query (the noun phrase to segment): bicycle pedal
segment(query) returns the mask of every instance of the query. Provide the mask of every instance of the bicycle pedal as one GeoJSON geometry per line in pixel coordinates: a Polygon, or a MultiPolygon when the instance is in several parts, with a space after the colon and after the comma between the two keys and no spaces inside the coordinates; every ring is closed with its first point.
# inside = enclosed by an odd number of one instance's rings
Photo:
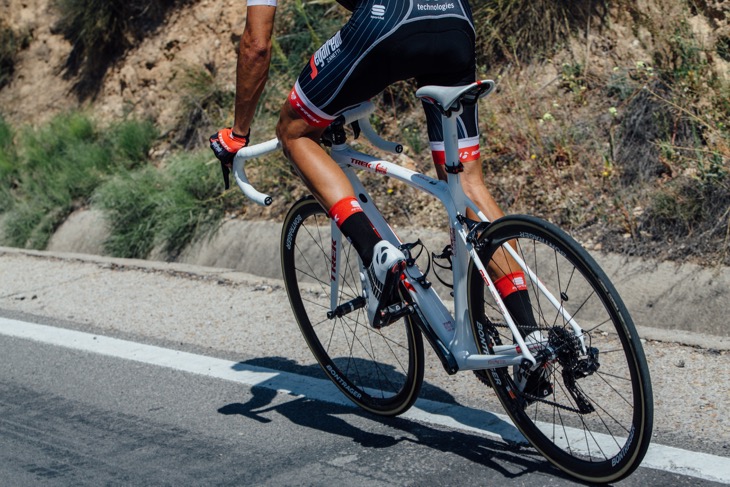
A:
{"type": "Polygon", "coordinates": [[[333,310],[327,312],[327,318],[330,319],[339,318],[344,316],[358,309],[365,307],[367,303],[366,299],[362,296],[359,296],[354,299],[340,305],[333,310]]]}
{"type": "Polygon", "coordinates": [[[403,302],[399,302],[390,305],[380,311],[381,315],[380,325],[375,328],[381,328],[390,324],[405,316],[413,314],[415,310],[414,306],[403,302]]]}

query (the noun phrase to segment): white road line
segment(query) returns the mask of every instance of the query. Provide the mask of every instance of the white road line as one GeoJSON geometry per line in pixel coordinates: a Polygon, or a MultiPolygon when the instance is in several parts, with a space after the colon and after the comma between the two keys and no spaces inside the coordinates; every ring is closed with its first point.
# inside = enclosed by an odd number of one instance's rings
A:
{"type": "MultiPolygon", "coordinates": [[[[97,335],[0,317],[0,334],[39,342],[173,369],[253,386],[266,387],[281,392],[341,405],[354,406],[328,381],[214,358],[97,335]]],[[[402,416],[417,421],[471,432],[513,443],[525,443],[524,439],[506,416],[456,405],[424,400],[418,400],[413,408],[402,416]]],[[[688,451],[677,448],[652,444],[641,466],[722,483],[730,484],[730,458],[688,451]]]]}

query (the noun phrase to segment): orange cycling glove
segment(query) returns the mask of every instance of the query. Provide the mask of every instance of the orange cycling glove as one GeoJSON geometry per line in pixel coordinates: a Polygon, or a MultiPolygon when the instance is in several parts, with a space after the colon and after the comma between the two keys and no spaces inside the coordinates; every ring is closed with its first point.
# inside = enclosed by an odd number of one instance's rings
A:
{"type": "Polygon", "coordinates": [[[233,160],[237,152],[242,148],[247,146],[249,142],[250,130],[245,136],[239,135],[234,133],[231,128],[226,128],[220,130],[209,138],[210,146],[214,153],[221,163],[221,169],[223,174],[225,189],[228,189],[230,185],[229,180],[229,176],[233,160]]]}

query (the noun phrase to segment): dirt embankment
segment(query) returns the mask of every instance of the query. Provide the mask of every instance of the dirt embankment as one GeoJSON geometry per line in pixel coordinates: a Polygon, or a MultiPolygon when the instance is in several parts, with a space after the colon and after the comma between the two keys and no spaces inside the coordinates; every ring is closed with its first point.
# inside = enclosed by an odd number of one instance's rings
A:
{"type": "MultiPolygon", "coordinates": [[[[72,46],[57,30],[58,16],[54,0],[0,0],[2,15],[15,31],[30,34],[29,47],[20,51],[12,82],[0,91],[0,105],[3,115],[14,123],[40,124],[56,113],[84,105],[102,120],[116,119],[130,114],[154,120],[164,131],[174,130],[180,99],[179,75],[188,67],[205,67],[229,88],[233,89],[237,40],[243,30],[245,19],[245,3],[232,0],[202,0],[182,2],[180,7],[169,11],[163,23],[131,49],[104,73],[100,91],[91,99],[81,100],[72,95],[73,80],[63,74],[72,46]]],[[[557,89],[555,80],[560,74],[560,63],[573,58],[593,70],[608,72],[615,67],[651,59],[654,35],[644,23],[631,21],[631,14],[616,10],[601,28],[589,28],[569,43],[568,48],[547,62],[540,60],[524,67],[514,81],[528,91],[540,90],[542,97],[553,97],[557,89]]],[[[712,45],[723,39],[730,39],[730,9],[724,1],[697,1],[692,16],[686,20],[699,45],[712,45]]],[[[680,2],[658,2],[651,0],[638,2],[636,11],[648,18],[678,15],[680,2]]],[[[730,60],[719,55],[707,60],[718,77],[728,79],[730,75],[730,60]]]]}
{"type": "Polygon", "coordinates": [[[245,17],[245,3],[229,0],[216,1],[208,0],[197,1],[170,12],[165,23],[111,67],[104,77],[101,89],[93,99],[81,101],[72,94],[74,80],[64,76],[64,67],[73,46],[54,29],[58,16],[54,9],[54,0],[0,0],[0,4],[9,24],[16,30],[31,33],[30,46],[20,52],[13,79],[10,84],[0,91],[0,104],[4,116],[13,123],[37,125],[60,112],[84,106],[103,122],[131,115],[154,120],[164,133],[173,129],[177,121],[181,73],[190,66],[198,67],[207,65],[222,73],[221,79],[228,79],[233,90],[236,53],[236,37],[242,33],[245,17]]]}

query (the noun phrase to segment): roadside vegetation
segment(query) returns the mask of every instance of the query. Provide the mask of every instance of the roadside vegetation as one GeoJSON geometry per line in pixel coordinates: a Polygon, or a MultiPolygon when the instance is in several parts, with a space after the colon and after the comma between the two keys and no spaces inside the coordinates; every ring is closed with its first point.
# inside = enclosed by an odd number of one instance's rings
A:
{"type": "Polygon", "coordinates": [[[165,258],[174,259],[193,238],[214,229],[223,216],[224,206],[217,175],[206,162],[211,158],[203,151],[176,154],[160,168],[150,164],[148,154],[157,135],[151,123],[129,120],[108,127],[98,128],[89,117],[80,113],[59,115],[36,134],[26,139],[18,146],[13,144],[12,129],[0,120],[0,212],[3,216],[2,244],[43,250],[55,230],[72,210],[92,205],[106,212],[111,237],[105,242],[106,253],[113,256],[146,258],[155,248],[165,258]]]}
{"type": "MultiPolygon", "coordinates": [[[[590,248],[714,265],[730,265],[730,72],[730,37],[697,37],[689,18],[722,19],[711,2],[663,2],[641,7],[633,2],[578,2],[531,0],[473,1],[478,35],[479,76],[497,79],[499,89],[481,104],[482,152],[487,182],[506,212],[538,214],[573,232],[590,248]],[[603,57],[617,43],[617,31],[634,32],[638,55],[603,57]]],[[[150,122],[128,121],[101,129],[81,113],[63,115],[29,137],[18,137],[29,131],[0,121],[0,220],[6,245],[42,248],[57,225],[75,208],[91,205],[106,211],[112,232],[106,251],[117,256],[145,257],[155,250],[174,259],[188,243],[216,226],[224,215],[280,219],[292,201],[305,191],[283,157],[268,157],[252,165],[250,175],[263,190],[278,195],[272,207],[262,209],[244,201],[235,188],[223,194],[218,168],[207,151],[207,136],[231,121],[233,97],[230,80],[222,79],[213,64],[185,67],[176,81],[183,102],[174,135],[158,139],[150,122]],[[163,145],[167,156],[160,160],[147,157],[153,144],[163,145]],[[38,174],[58,175],[45,181],[38,174]]],[[[66,74],[77,77],[80,87],[93,93],[94,78],[146,34],[159,26],[164,12],[185,0],[162,0],[155,2],[103,2],[94,10],[94,0],[58,0],[62,32],[75,43],[66,74]]],[[[333,0],[284,0],[280,1],[270,79],[258,109],[251,140],[261,142],[272,134],[280,107],[301,67],[344,20],[347,13],[333,0]]],[[[414,99],[412,82],[394,85],[376,100],[375,125],[388,137],[406,145],[403,163],[430,171],[430,153],[419,103],[414,99]]],[[[367,183],[382,186],[381,210],[397,224],[435,225],[433,204],[396,183],[379,178],[367,183]]]]}
{"type": "Polygon", "coordinates": [[[609,18],[595,15],[559,49],[551,48],[547,62],[555,66],[556,78],[530,92],[520,80],[530,68],[513,68],[526,61],[518,45],[508,42],[498,45],[512,47],[498,53],[511,63],[499,65],[501,91],[486,104],[481,119],[485,122],[487,178],[499,189],[501,204],[511,212],[534,212],[552,220],[580,235],[590,245],[612,251],[676,260],[688,259],[714,265],[730,263],[730,126],[730,72],[711,60],[727,60],[726,37],[712,43],[696,38],[688,18],[702,13],[699,4],[662,3],[660,15],[649,16],[628,3],[624,12],[609,18]],[[643,42],[654,46],[647,56],[609,66],[585,55],[587,45],[609,35],[607,22],[622,22],[624,27],[643,32],[643,42]]]}
{"type": "Polygon", "coordinates": [[[45,127],[23,138],[13,137],[12,127],[0,119],[0,212],[3,216],[2,244],[43,250],[56,229],[74,209],[95,205],[105,211],[111,232],[105,247],[108,254],[113,256],[146,258],[155,247],[162,256],[173,259],[194,237],[214,228],[223,216],[223,206],[218,177],[205,162],[210,158],[203,151],[176,154],[161,169],[149,163],[148,153],[157,136],[151,122],[128,120],[108,127],[98,128],[89,117],[80,112],[57,116],[45,127]]]}
{"type": "Polygon", "coordinates": [[[40,249],[44,248],[53,232],[73,209],[83,206],[96,189],[114,172],[134,170],[147,162],[147,153],[155,137],[154,127],[149,123],[121,122],[102,131],[97,129],[88,117],[80,113],[58,115],[46,126],[33,130],[21,129],[17,134],[5,121],[0,121],[0,203],[0,210],[4,214],[3,243],[13,246],[40,249]]]}
{"type": "Polygon", "coordinates": [[[224,203],[221,195],[219,177],[205,164],[208,154],[199,152],[190,154],[179,154],[162,170],[149,165],[138,170],[121,172],[99,187],[91,201],[107,212],[110,229],[110,236],[105,245],[107,253],[114,256],[145,258],[155,249],[164,258],[174,260],[185,247],[197,236],[205,235],[216,227],[223,217],[224,203]]]}

